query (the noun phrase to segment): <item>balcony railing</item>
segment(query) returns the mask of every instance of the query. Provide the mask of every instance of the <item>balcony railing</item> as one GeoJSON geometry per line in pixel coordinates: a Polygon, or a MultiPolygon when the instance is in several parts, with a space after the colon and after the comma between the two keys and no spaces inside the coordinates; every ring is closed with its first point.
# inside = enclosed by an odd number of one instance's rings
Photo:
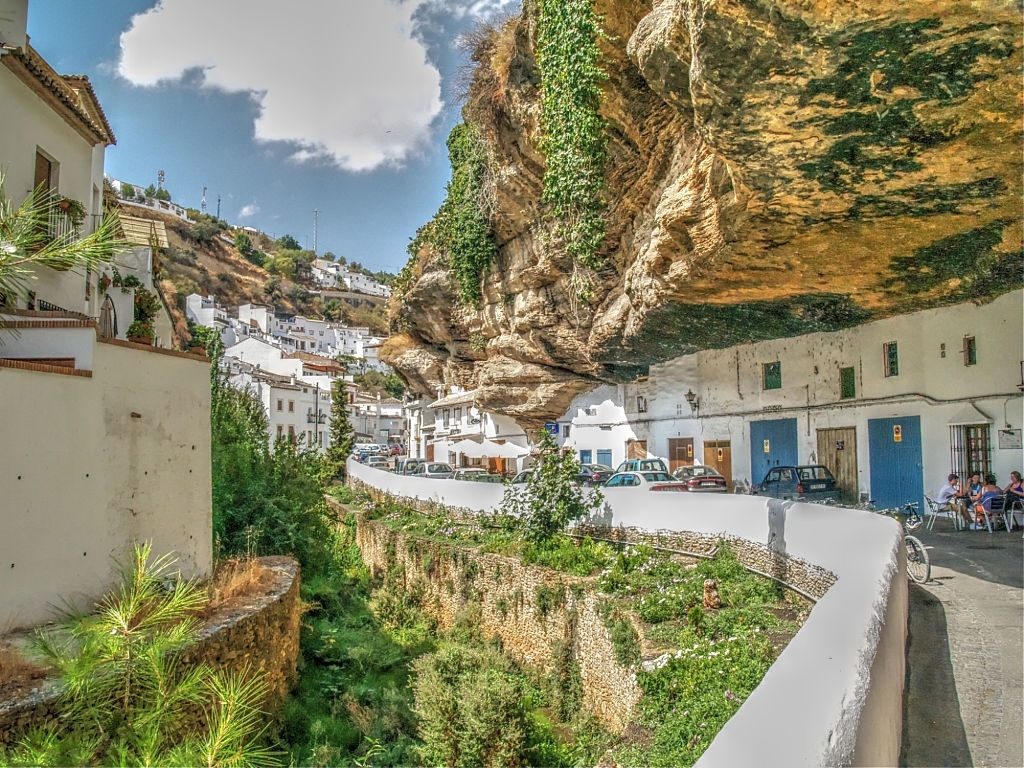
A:
{"type": "Polygon", "coordinates": [[[326,422],[327,414],[323,412],[317,414],[311,413],[307,413],[307,423],[314,424],[325,424],[326,422]]]}
{"type": "Polygon", "coordinates": [[[71,241],[79,238],[79,228],[69,215],[58,209],[50,211],[47,233],[51,240],[62,240],[71,241]]]}

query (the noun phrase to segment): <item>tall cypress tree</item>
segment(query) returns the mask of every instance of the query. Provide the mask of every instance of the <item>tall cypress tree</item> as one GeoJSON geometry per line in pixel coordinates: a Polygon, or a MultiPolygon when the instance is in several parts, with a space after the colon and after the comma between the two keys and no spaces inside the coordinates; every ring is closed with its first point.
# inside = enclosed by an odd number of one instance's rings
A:
{"type": "Polygon", "coordinates": [[[344,477],[345,473],[345,461],[354,448],[355,436],[354,430],[350,422],[347,407],[345,386],[343,379],[337,379],[333,384],[331,397],[332,407],[330,430],[330,445],[326,451],[327,459],[335,467],[335,474],[344,477]]]}

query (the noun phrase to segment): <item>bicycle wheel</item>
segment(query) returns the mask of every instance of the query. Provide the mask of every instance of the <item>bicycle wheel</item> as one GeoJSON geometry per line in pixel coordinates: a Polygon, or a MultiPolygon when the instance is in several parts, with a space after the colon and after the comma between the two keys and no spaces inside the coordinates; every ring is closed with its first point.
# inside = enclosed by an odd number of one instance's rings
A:
{"type": "Polygon", "coordinates": [[[928,554],[922,542],[914,536],[906,535],[905,542],[907,557],[907,571],[909,578],[918,583],[926,583],[930,577],[930,563],[928,554]]]}

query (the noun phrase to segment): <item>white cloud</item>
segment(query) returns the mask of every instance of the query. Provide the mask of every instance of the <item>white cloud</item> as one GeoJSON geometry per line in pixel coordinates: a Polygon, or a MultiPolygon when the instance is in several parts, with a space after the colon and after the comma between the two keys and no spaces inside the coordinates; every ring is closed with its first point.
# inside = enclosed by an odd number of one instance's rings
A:
{"type": "MultiPolygon", "coordinates": [[[[397,3],[390,0],[294,0],[288,4],[263,0],[161,0],[151,9],[135,16],[121,38],[120,74],[135,85],[152,86],[163,81],[176,81],[200,71],[203,86],[234,92],[249,92],[259,108],[254,134],[258,141],[286,141],[298,146],[292,156],[297,162],[327,161],[349,171],[366,171],[385,165],[400,166],[430,141],[430,125],[441,112],[440,73],[427,59],[423,44],[414,38],[412,16],[417,6],[415,2],[397,3]]],[[[462,1],[466,6],[503,4],[506,0],[462,1]]]]}
{"type": "Polygon", "coordinates": [[[260,210],[259,206],[253,203],[254,204],[248,204],[239,209],[238,218],[247,218],[255,216],[260,210]]]}

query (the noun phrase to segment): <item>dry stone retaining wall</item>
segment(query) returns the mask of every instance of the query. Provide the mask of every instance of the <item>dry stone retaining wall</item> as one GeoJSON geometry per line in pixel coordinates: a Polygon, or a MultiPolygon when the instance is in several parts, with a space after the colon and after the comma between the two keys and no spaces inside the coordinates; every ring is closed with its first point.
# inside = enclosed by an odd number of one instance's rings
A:
{"type": "Polygon", "coordinates": [[[379,523],[358,517],[356,538],[364,563],[376,574],[397,568],[406,591],[422,594],[421,603],[443,629],[453,625],[458,614],[472,603],[480,605],[480,629],[486,636],[501,638],[504,650],[518,662],[553,671],[558,649],[568,645],[580,669],[584,708],[595,714],[606,728],[619,732],[625,728],[640,693],[633,671],[617,663],[608,631],[596,608],[598,597],[587,589],[585,579],[555,574],[545,568],[525,566],[516,559],[405,536],[379,523]]]}

